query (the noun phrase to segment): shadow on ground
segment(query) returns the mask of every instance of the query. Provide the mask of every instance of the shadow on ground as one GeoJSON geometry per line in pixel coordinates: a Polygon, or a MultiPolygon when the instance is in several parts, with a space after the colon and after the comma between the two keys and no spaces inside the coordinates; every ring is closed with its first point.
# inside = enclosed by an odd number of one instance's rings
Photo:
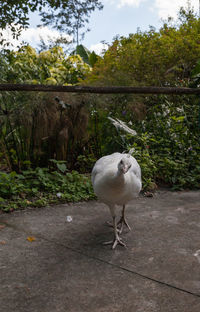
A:
{"type": "Polygon", "coordinates": [[[111,219],[108,209],[105,205],[95,201],[73,204],[67,204],[37,209],[33,209],[0,215],[0,246],[1,256],[0,260],[1,292],[0,304],[2,311],[11,312],[80,312],[86,311],[101,312],[133,312],[174,312],[200,312],[200,191],[176,192],[160,191],[152,198],[139,197],[136,201],[130,203],[127,208],[127,215],[132,231],[123,233],[123,238],[127,244],[127,249],[119,246],[114,251],[108,246],[103,246],[102,242],[112,239],[112,229],[105,225],[106,220],[111,219]]]}

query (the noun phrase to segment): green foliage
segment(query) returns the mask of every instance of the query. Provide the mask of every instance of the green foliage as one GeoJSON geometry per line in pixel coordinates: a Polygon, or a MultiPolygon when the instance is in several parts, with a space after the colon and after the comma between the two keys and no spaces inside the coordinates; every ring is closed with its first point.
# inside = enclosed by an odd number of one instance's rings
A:
{"type": "Polygon", "coordinates": [[[7,73],[7,82],[16,83],[48,84],[59,84],[64,85],[77,83],[79,80],[84,78],[86,74],[90,72],[90,66],[84,62],[80,56],[76,55],[66,56],[62,48],[57,46],[50,49],[51,50],[44,51],[37,53],[35,49],[28,45],[20,48],[17,52],[13,51],[10,52],[7,57],[8,66],[7,73]]]}
{"type": "Polygon", "coordinates": [[[142,176],[142,184],[143,190],[154,190],[156,186],[156,171],[157,173],[156,163],[152,158],[150,152],[148,143],[149,139],[149,136],[145,133],[139,133],[134,139],[129,135],[127,138],[127,150],[132,149],[133,149],[133,154],[132,154],[137,160],[141,168],[142,176]],[[134,141],[134,143],[131,142],[134,141]]]}
{"type": "MultiPolygon", "coordinates": [[[[28,17],[30,11],[34,12],[38,10],[42,17],[42,21],[44,25],[52,25],[60,31],[70,34],[76,35],[78,38],[79,29],[84,27],[88,23],[88,19],[92,11],[96,9],[102,9],[103,7],[100,1],[96,0],[87,0],[83,1],[71,0],[61,0],[57,1],[47,0],[9,0],[5,1],[0,1],[0,28],[4,29],[9,26],[12,32],[14,38],[18,38],[23,28],[27,28],[29,25],[29,15],[28,17]]],[[[77,43],[78,45],[78,39],[76,39],[77,43]]],[[[3,39],[1,43],[4,41],[3,39]]]]}
{"type": "MultiPolygon", "coordinates": [[[[92,134],[92,145],[94,153],[97,157],[117,151],[123,151],[132,148],[136,149],[133,154],[141,165],[143,178],[143,189],[154,188],[156,184],[164,184],[173,188],[200,188],[200,140],[199,136],[200,122],[200,115],[199,98],[190,96],[167,96],[109,95],[94,98],[90,113],[92,122],[90,130],[92,134]],[[107,120],[108,116],[121,119],[136,130],[137,136],[132,137],[124,132],[115,129],[107,120]]],[[[149,86],[188,86],[199,87],[200,33],[200,19],[195,16],[191,10],[186,11],[181,8],[176,24],[172,24],[171,19],[157,31],[152,27],[147,31],[143,32],[139,30],[127,38],[119,37],[115,39],[102,58],[97,61],[92,72],[90,72],[84,84],[94,85],[149,86]]]]}
{"type": "Polygon", "coordinates": [[[59,161],[54,159],[50,159],[50,162],[54,164],[55,165],[57,170],[58,170],[62,173],[64,174],[67,170],[66,161],[59,161]]]}
{"type": "Polygon", "coordinates": [[[95,63],[98,61],[99,57],[94,51],[92,52],[89,51],[86,47],[82,45],[78,45],[74,51],[73,50],[72,55],[77,55],[81,56],[81,57],[85,63],[91,66],[92,67],[94,67],[95,63]]]}
{"type": "Polygon", "coordinates": [[[9,0],[7,1],[1,1],[0,8],[0,29],[4,29],[8,26],[10,26],[12,31],[13,31],[13,35],[17,36],[20,34],[20,30],[24,27],[27,27],[29,23],[28,22],[28,18],[29,10],[33,11],[32,12],[36,11],[39,6],[39,8],[40,9],[43,4],[45,4],[43,0],[32,1],[34,0],[29,1],[25,0],[25,1],[18,0],[14,1],[13,0],[9,0]]]}
{"type": "Polygon", "coordinates": [[[191,79],[192,80],[190,84],[191,87],[199,87],[200,85],[200,60],[198,60],[196,65],[192,71],[191,76],[192,76],[191,79]]]}
{"type": "Polygon", "coordinates": [[[47,168],[37,168],[34,170],[27,170],[18,175],[16,172],[6,173],[0,172],[0,206],[3,211],[9,211],[15,209],[29,207],[39,207],[44,206],[50,203],[66,202],[75,202],[83,200],[87,200],[95,198],[92,188],[90,177],[79,173],[75,171],[64,173],[62,172],[64,168],[58,161],[56,164],[59,170],[53,171],[47,168]]]}
{"type": "MultiPolygon", "coordinates": [[[[0,96],[0,151],[4,158],[10,170],[18,170],[26,168],[27,161],[31,162],[33,166],[40,166],[47,165],[42,161],[53,157],[58,154],[58,159],[66,159],[65,151],[67,153],[71,143],[75,147],[75,140],[78,136],[77,132],[77,128],[81,128],[80,134],[84,133],[84,128],[87,124],[87,117],[83,122],[79,121],[79,117],[83,117],[82,101],[76,96],[64,95],[37,93],[15,92],[3,92],[0,96]],[[58,150],[58,145],[60,150],[53,153],[48,144],[50,139],[52,145],[58,150]],[[60,103],[64,103],[63,108],[60,103]],[[56,143],[51,141],[56,139],[56,143]]],[[[85,63],[79,55],[66,56],[61,47],[55,47],[49,50],[38,53],[31,46],[25,46],[17,51],[10,52],[5,55],[0,55],[0,66],[2,70],[0,76],[1,82],[14,83],[55,84],[70,85],[76,83],[86,75],[91,69],[89,65],[85,63]]]]}
{"type": "Polygon", "coordinates": [[[86,155],[80,155],[77,157],[77,161],[75,165],[76,169],[77,167],[78,172],[82,173],[86,173],[91,172],[92,169],[96,161],[96,159],[93,154],[88,154],[86,155]]]}
{"type": "MultiPolygon", "coordinates": [[[[198,118],[199,112],[199,101],[194,97],[190,98],[186,97],[179,97],[179,106],[172,102],[172,98],[165,96],[158,97],[158,103],[151,106],[144,120],[133,123],[134,128],[137,132],[137,136],[131,136],[130,134],[122,135],[121,131],[117,133],[118,139],[120,138],[125,150],[134,149],[133,155],[140,164],[142,171],[143,189],[154,189],[156,184],[169,186],[173,189],[192,188],[200,188],[200,147],[199,124],[198,118]]],[[[114,152],[110,148],[107,153],[114,152]]],[[[116,142],[115,135],[111,138],[116,142]]],[[[118,150],[122,148],[118,145],[118,150]]]]}
{"type": "MultiPolygon", "coordinates": [[[[32,206],[42,206],[53,202],[86,200],[94,197],[89,177],[72,170],[76,169],[83,173],[90,171],[96,159],[112,152],[134,149],[133,155],[138,161],[142,170],[143,190],[154,190],[157,185],[167,185],[173,189],[192,188],[200,188],[200,139],[199,135],[200,123],[200,115],[199,98],[192,96],[158,96],[114,95],[78,97],[74,95],[70,97],[57,96],[52,99],[41,94],[9,93],[2,93],[0,100],[0,152],[1,168],[9,169],[10,173],[0,172],[0,205],[4,211],[32,206]],[[107,117],[115,117],[124,121],[137,132],[136,136],[115,129],[107,117]],[[89,108],[87,113],[82,110],[85,102],[89,108]],[[90,118],[87,131],[88,114],[90,118]]],[[[179,25],[164,24],[158,33],[152,28],[146,32],[139,31],[127,37],[116,38],[102,59],[84,49],[79,49],[80,56],[74,55],[67,57],[61,48],[57,47],[38,53],[28,45],[18,51],[0,55],[1,82],[56,84],[72,84],[82,82],[86,84],[105,85],[141,85],[186,86],[199,87],[200,33],[200,20],[189,12],[180,11],[179,25]],[[94,66],[93,71],[88,64],[94,66]]]]}
{"type": "MultiPolygon", "coordinates": [[[[89,21],[89,17],[91,13],[96,9],[102,10],[103,6],[99,0],[91,0],[77,1],[71,0],[65,1],[59,0],[60,4],[57,6],[57,10],[51,10],[41,12],[42,19],[43,25],[54,25],[52,26],[60,31],[73,35],[73,39],[77,46],[78,44],[79,46],[80,29],[84,28],[89,21]]],[[[84,38],[85,31],[90,31],[88,29],[81,33],[81,37],[84,38]]]]}
{"type": "Polygon", "coordinates": [[[187,85],[188,79],[195,64],[200,57],[200,47],[199,43],[200,37],[200,19],[195,17],[194,15],[185,13],[185,18],[183,18],[184,12],[180,12],[182,22],[178,21],[178,25],[174,25],[170,23],[165,23],[161,29],[157,32],[152,26],[148,31],[142,32],[139,30],[134,34],[130,34],[128,38],[124,37],[116,38],[104,55],[97,63],[88,78],[88,84],[115,85],[140,86],[138,85],[173,86],[182,86],[187,85]]]}

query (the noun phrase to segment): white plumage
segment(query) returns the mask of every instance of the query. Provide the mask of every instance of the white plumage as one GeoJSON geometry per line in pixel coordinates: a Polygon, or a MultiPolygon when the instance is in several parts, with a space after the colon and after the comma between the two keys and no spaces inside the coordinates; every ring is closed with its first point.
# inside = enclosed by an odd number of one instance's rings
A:
{"type": "Polygon", "coordinates": [[[101,201],[108,205],[113,219],[114,235],[114,240],[111,242],[107,242],[106,244],[112,243],[113,250],[116,246],[118,244],[125,246],[125,244],[119,236],[122,231],[124,224],[130,229],[125,217],[125,206],[128,202],[137,197],[140,191],[142,186],[141,179],[141,170],[139,165],[134,157],[129,154],[113,153],[113,154],[105,156],[99,159],[95,164],[92,171],[92,182],[95,193],[101,201]],[[123,205],[122,216],[117,224],[116,217],[116,205],[123,205]],[[119,225],[119,228],[116,227],[119,225]]]}

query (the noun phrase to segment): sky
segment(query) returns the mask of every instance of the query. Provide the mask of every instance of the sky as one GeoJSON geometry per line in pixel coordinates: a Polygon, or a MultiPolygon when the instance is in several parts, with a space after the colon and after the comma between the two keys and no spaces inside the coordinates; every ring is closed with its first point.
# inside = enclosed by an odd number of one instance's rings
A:
{"type": "MultiPolygon", "coordinates": [[[[99,54],[101,53],[102,49],[106,47],[102,42],[111,43],[114,37],[118,35],[123,36],[127,36],[131,33],[135,33],[139,27],[143,31],[148,30],[150,25],[158,29],[162,26],[162,20],[166,20],[168,16],[176,17],[178,11],[181,6],[187,7],[188,0],[103,0],[101,1],[104,6],[103,10],[99,11],[97,10],[91,14],[88,26],[91,30],[90,32],[86,33],[85,38],[81,43],[89,49],[94,51],[99,54]]],[[[40,16],[36,13],[32,13],[30,16],[30,28],[23,32],[20,41],[24,41],[36,48],[40,41],[40,36],[46,41],[48,36],[56,38],[58,36],[58,32],[47,27],[37,28],[37,25],[40,24],[40,16]]],[[[191,0],[190,2],[192,7],[194,7],[195,12],[199,12],[199,0],[191,0]]],[[[15,47],[20,42],[13,41],[8,31],[7,31],[5,36],[9,37],[15,47]]]]}

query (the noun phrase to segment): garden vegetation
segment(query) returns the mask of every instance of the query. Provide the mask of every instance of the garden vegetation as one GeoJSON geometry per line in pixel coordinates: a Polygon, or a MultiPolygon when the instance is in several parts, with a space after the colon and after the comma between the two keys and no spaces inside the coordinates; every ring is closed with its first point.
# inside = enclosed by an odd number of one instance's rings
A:
{"type": "MultiPolygon", "coordinates": [[[[55,202],[87,200],[94,198],[89,174],[96,159],[106,154],[131,150],[133,155],[138,161],[142,170],[143,190],[155,190],[160,184],[174,189],[193,188],[200,188],[200,98],[196,96],[136,95],[105,95],[49,94],[30,92],[1,92],[0,99],[0,205],[4,211],[31,206],[41,206],[55,202]],[[124,127],[114,127],[109,117],[124,121],[124,127]],[[126,131],[127,127],[136,131],[136,135],[126,131]]],[[[157,31],[152,27],[146,32],[138,31],[128,37],[116,37],[102,57],[97,56],[81,46],[76,50],[79,54],[66,55],[60,47],[55,46],[48,50],[39,52],[28,46],[24,46],[17,51],[2,51],[0,58],[0,83],[60,84],[65,85],[76,84],[102,86],[151,86],[200,87],[200,21],[191,10],[181,9],[176,24],[170,19],[157,31]]]]}

